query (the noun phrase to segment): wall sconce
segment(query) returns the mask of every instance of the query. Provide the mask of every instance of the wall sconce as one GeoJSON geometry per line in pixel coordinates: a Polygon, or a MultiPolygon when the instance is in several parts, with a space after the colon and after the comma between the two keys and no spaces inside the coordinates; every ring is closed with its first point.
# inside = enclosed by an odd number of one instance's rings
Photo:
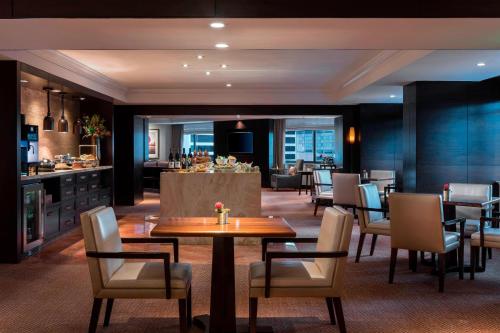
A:
{"type": "Polygon", "coordinates": [[[240,120],[238,121],[237,122],[235,128],[240,130],[242,129],[246,129],[246,125],[240,120]]]}
{"type": "Polygon", "coordinates": [[[356,140],[356,132],[354,127],[350,127],[348,133],[347,141],[351,144],[354,144],[356,140]]]}

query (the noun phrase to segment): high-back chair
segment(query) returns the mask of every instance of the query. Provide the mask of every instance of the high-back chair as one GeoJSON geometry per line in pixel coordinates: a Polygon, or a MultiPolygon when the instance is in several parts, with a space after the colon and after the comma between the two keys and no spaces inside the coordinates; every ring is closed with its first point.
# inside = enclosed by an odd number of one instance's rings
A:
{"type": "MultiPolygon", "coordinates": [[[[467,201],[474,200],[480,202],[485,202],[491,200],[493,191],[492,185],[484,184],[449,183],[449,190],[450,191],[449,198],[450,201],[467,201]]],[[[456,206],[456,218],[466,218],[465,229],[465,233],[466,237],[470,237],[474,233],[479,231],[479,227],[481,215],[481,208],[456,206]]],[[[485,217],[492,217],[492,207],[486,210],[485,217]]]]}
{"type": "Polygon", "coordinates": [[[386,218],[385,209],[383,209],[377,187],[375,184],[358,185],[357,198],[358,219],[360,228],[360,234],[356,258],[355,262],[359,262],[366,234],[372,234],[372,240],[370,252],[370,256],[373,255],[378,235],[390,236],[391,232],[390,227],[390,221],[386,218]]]}
{"type": "Polygon", "coordinates": [[[314,216],[316,216],[319,205],[324,203],[328,204],[332,204],[333,202],[332,179],[332,175],[330,170],[313,170],[313,178],[314,182],[315,192],[314,198],[315,202],[314,216]]]}
{"type": "Polygon", "coordinates": [[[372,181],[371,183],[376,185],[379,193],[380,195],[384,195],[384,190],[386,186],[394,184],[396,179],[396,174],[395,170],[370,170],[370,178],[376,179],[380,179],[382,180],[372,181]]]}
{"type": "Polygon", "coordinates": [[[180,324],[181,332],[187,332],[191,319],[191,265],[178,263],[178,244],[176,239],[162,238],[128,238],[124,239],[120,238],[118,226],[114,212],[112,208],[99,207],[81,214],[81,221],[94,298],[89,328],[89,332],[95,332],[103,299],[107,299],[104,326],[108,326],[114,301],[114,299],[121,298],[129,299],[146,298],[179,299],[180,324]],[[170,252],[123,252],[122,243],[172,243],[174,247],[174,263],[170,263],[170,252]],[[136,259],[161,260],[160,262],[154,261],[128,262],[124,259],[136,259]]]}
{"type": "Polygon", "coordinates": [[[463,280],[463,246],[464,242],[463,231],[465,223],[465,219],[460,219],[444,222],[443,218],[442,199],[440,195],[430,194],[400,193],[390,193],[389,200],[391,227],[391,255],[389,279],[389,283],[393,283],[394,275],[398,249],[409,249],[410,267],[411,271],[416,271],[417,259],[417,251],[429,252],[438,254],[439,278],[439,292],[444,292],[444,279],[446,267],[446,254],[458,249],[459,278],[463,280]],[[455,232],[445,231],[444,227],[449,226],[456,227],[456,223],[460,223],[460,233],[455,232]]]}
{"type": "Polygon", "coordinates": [[[249,281],[250,313],[250,333],[256,333],[258,297],[325,297],[329,312],[330,322],[335,325],[338,321],[340,332],[346,332],[341,300],[341,293],[343,286],[345,268],[353,225],[353,215],[339,207],[327,207],[324,213],[318,239],[304,238],[283,238],[263,239],[263,254],[265,261],[252,263],[250,267],[249,281]],[[316,242],[316,251],[300,251],[286,252],[267,251],[267,243],[281,243],[290,241],[310,243],[316,242]],[[288,261],[274,261],[280,258],[292,258],[298,260],[288,261]],[[315,261],[302,261],[309,258],[315,261]]]}
{"type": "Polygon", "coordinates": [[[341,206],[345,208],[352,208],[355,215],[356,199],[356,193],[358,185],[360,185],[360,174],[344,173],[332,173],[333,191],[333,204],[341,206]]]}

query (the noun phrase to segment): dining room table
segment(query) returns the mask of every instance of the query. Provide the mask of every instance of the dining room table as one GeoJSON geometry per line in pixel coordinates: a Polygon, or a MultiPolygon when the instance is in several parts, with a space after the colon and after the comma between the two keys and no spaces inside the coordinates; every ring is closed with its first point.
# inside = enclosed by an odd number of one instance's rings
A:
{"type": "MultiPolygon", "coordinates": [[[[194,317],[193,324],[206,332],[213,333],[234,333],[246,329],[246,325],[243,329],[237,327],[236,319],[235,280],[234,237],[295,237],[296,233],[283,217],[230,217],[227,224],[217,224],[217,217],[180,217],[160,218],[156,221],[157,225],[150,232],[151,237],[204,237],[213,239],[212,254],[210,313],[208,314],[194,317]]],[[[269,332],[269,328],[264,327],[262,331],[269,332]]]]}

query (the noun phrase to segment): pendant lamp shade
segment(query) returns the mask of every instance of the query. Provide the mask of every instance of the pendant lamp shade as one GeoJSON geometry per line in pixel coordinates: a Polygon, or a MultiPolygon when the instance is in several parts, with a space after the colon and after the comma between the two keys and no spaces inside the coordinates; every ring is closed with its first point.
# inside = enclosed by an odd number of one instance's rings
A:
{"type": "Polygon", "coordinates": [[[50,106],[50,93],[53,89],[49,87],[47,87],[42,88],[46,91],[47,95],[47,114],[44,118],[43,123],[43,130],[46,131],[53,131],[54,129],[54,119],[51,115],[50,106]]]}
{"type": "Polygon", "coordinates": [[[65,93],[61,93],[60,95],[61,107],[61,117],[58,122],[58,132],[67,133],[68,131],[69,125],[67,119],[65,119],[65,115],[64,102],[65,93]]]}

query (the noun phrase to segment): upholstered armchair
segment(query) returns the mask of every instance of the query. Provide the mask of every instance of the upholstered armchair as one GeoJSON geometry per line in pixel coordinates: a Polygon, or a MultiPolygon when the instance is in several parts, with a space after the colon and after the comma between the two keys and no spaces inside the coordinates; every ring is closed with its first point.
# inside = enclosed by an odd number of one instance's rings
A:
{"type": "Polygon", "coordinates": [[[344,273],[353,225],[353,215],[339,207],[327,207],[324,213],[318,239],[310,238],[276,238],[263,240],[263,253],[264,261],[252,263],[250,267],[249,281],[250,312],[249,317],[250,333],[256,333],[258,298],[281,297],[320,297],[325,298],[330,317],[330,322],[334,325],[338,322],[340,332],[346,332],[341,300],[341,292],[343,287],[344,273]],[[297,243],[316,243],[316,251],[267,251],[267,243],[282,243],[291,241],[297,243]],[[282,258],[291,259],[297,259],[290,261],[275,261],[282,258]],[[314,261],[306,261],[302,259],[314,259],[314,261]]]}
{"type": "Polygon", "coordinates": [[[393,283],[398,250],[405,249],[409,250],[410,268],[414,273],[417,268],[417,251],[438,253],[439,292],[443,293],[447,253],[458,250],[459,279],[463,279],[463,258],[465,218],[443,222],[442,199],[440,195],[430,194],[398,193],[390,193],[389,198],[391,229],[391,253],[389,283],[393,283]],[[445,231],[445,227],[455,228],[458,222],[460,226],[460,233],[445,231]]]}
{"type": "Polygon", "coordinates": [[[481,217],[480,220],[479,231],[472,234],[470,244],[471,244],[470,259],[471,264],[470,277],[471,280],[474,280],[476,268],[479,260],[479,253],[480,247],[483,251],[482,256],[482,267],[485,268],[486,264],[486,257],[485,248],[495,248],[500,249],[500,231],[499,226],[500,222],[500,218],[488,217],[481,217]],[[488,228],[486,228],[486,225],[489,221],[492,225],[488,228]]]}
{"type": "Polygon", "coordinates": [[[271,187],[278,191],[281,188],[290,188],[297,189],[301,186],[302,176],[299,172],[303,170],[303,165],[304,161],[302,159],[298,159],[294,166],[297,174],[288,174],[288,170],[286,170],[286,174],[271,174],[271,187]]]}
{"type": "Polygon", "coordinates": [[[356,193],[357,189],[360,184],[360,174],[338,173],[332,173],[333,191],[333,204],[341,206],[345,208],[352,208],[355,215],[356,213],[356,193]]]}
{"type": "Polygon", "coordinates": [[[366,234],[372,234],[372,240],[370,252],[370,256],[373,255],[378,235],[390,236],[391,232],[389,219],[386,216],[386,210],[382,208],[381,202],[377,186],[373,184],[358,185],[357,198],[358,219],[360,228],[360,234],[356,258],[355,263],[359,262],[366,234]]]}
{"type": "Polygon", "coordinates": [[[178,299],[180,319],[180,331],[183,333],[187,332],[191,322],[191,265],[178,263],[178,244],[177,239],[163,238],[120,238],[117,221],[112,208],[99,207],[81,214],[81,221],[87,258],[93,290],[94,299],[89,327],[89,332],[95,332],[103,299],[107,299],[104,323],[104,327],[109,325],[114,299],[158,298],[165,299],[178,299]],[[122,243],[171,243],[174,247],[174,263],[171,262],[170,252],[131,252],[123,251],[122,243]],[[124,259],[135,259],[135,262],[128,262],[124,259]],[[142,259],[149,261],[136,261],[142,259]]]}
{"type": "Polygon", "coordinates": [[[327,204],[331,205],[333,202],[332,179],[332,175],[330,170],[313,170],[313,178],[315,190],[314,200],[315,202],[314,216],[316,216],[318,208],[320,204],[327,204]]]}

